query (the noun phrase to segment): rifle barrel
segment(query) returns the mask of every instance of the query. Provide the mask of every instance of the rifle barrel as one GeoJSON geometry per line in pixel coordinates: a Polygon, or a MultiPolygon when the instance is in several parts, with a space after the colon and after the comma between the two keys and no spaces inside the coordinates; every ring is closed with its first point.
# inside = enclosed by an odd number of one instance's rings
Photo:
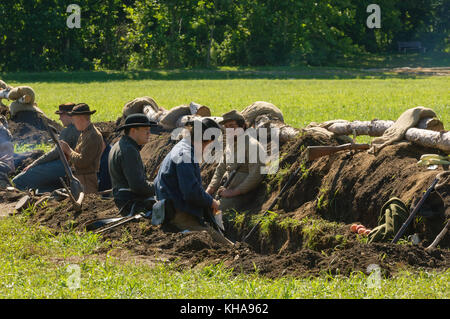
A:
{"type": "Polygon", "coordinates": [[[370,148],[370,144],[364,144],[346,143],[348,144],[344,144],[335,146],[308,146],[307,149],[307,159],[309,160],[313,160],[323,156],[330,155],[340,151],[349,150],[366,150],[370,148]]]}

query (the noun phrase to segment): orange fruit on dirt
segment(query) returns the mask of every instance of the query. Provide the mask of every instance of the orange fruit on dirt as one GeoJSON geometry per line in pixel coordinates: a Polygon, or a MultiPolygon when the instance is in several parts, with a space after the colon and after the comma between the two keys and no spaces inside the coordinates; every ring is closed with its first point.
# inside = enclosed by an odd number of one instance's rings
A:
{"type": "Polygon", "coordinates": [[[356,230],[357,234],[361,228],[365,228],[364,229],[366,228],[362,225],[358,225],[356,228],[356,230]]]}
{"type": "Polygon", "coordinates": [[[357,232],[359,233],[357,234],[364,234],[367,229],[363,226],[360,228],[359,228],[357,232]]]}
{"type": "Polygon", "coordinates": [[[350,228],[351,232],[356,233],[356,231],[358,224],[352,224],[350,228]]]}

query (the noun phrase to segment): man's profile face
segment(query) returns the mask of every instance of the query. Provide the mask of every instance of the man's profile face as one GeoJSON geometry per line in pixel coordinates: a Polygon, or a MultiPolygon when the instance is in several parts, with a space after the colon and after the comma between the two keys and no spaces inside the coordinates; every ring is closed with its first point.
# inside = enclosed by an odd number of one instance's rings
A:
{"type": "Polygon", "coordinates": [[[72,123],[72,119],[68,114],[64,112],[64,113],[59,114],[59,118],[63,125],[66,127],[72,123]]]}
{"type": "Polygon", "coordinates": [[[87,127],[90,121],[90,116],[88,115],[73,115],[72,117],[72,121],[77,130],[82,131],[87,127]]]}
{"type": "Polygon", "coordinates": [[[143,145],[147,143],[150,137],[150,128],[148,127],[138,127],[136,128],[131,128],[130,132],[133,138],[134,138],[138,145],[143,145]]]}

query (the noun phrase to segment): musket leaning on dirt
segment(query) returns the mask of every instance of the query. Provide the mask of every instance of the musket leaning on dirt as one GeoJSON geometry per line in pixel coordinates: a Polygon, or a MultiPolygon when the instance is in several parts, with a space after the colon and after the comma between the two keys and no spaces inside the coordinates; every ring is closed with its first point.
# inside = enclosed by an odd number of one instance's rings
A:
{"type": "Polygon", "coordinates": [[[418,212],[429,195],[434,189],[439,180],[439,177],[436,177],[425,193],[412,211],[407,219],[403,224],[395,236],[391,243],[394,244],[398,241],[405,231],[418,212]]]}
{"type": "Polygon", "coordinates": [[[70,190],[68,186],[67,188],[69,193],[69,197],[71,200],[75,209],[80,211],[82,203],[84,196],[84,188],[80,181],[74,176],[71,170],[67,160],[63,151],[60,145],[59,140],[55,133],[52,127],[44,119],[44,123],[50,136],[54,142],[58,151],[58,153],[65,169],[66,175],[70,182],[70,190]]]}
{"type": "MultiPolygon", "coordinates": [[[[435,178],[432,183],[428,188],[425,193],[414,208],[408,218],[401,227],[395,236],[391,243],[395,244],[400,238],[403,234],[422,206],[432,191],[433,191],[443,175],[448,173],[449,168],[447,164],[443,164],[444,172],[438,174],[435,178]]],[[[427,164],[433,163],[432,159],[439,156],[437,155],[423,155],[418,163],[420,166],[422,161],[428,161],[427,164]]],[[[443,231],[446,229],[444,227],[443,231]]]]}
{"type": "Polygon", "coordinates": [[[344,144],[336,146],[308,146],[306,150],[306,157],[308,161],[310,161],[314,160],[323,156],[327,156],[338,152],[340,151],[351,150],[368,150],[371,146],[368,144],[346,143],[348,144],[344,144]]]}

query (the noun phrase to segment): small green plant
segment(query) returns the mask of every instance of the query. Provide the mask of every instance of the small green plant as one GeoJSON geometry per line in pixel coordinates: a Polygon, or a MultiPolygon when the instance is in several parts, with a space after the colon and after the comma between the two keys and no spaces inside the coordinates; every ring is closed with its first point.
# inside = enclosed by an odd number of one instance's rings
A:
{"type": "Polygon", "coordinates": [[[52,144],[48,144],[43,143],[39,144],[15,144],[14,147],[14,152],[17,153],[22,153],[34,150],[41,150],[45,152],[49,152],[53,147],[53,145],[52,144]]]}
{"type": "Polygon", "coordinates": [[[301,222],[299,220],[289,217],[285,217],[287,218],[283,218],[278,224],[282,229],[288,230],[292,230],[296,229],[301,226],[301,222]]]}
{"type": "Polygon", "coordinates": [[[265,237],[269,235],[270,231],[270,227],[275,224],[276,219],[278,216],[278,214],[274,212],[270,211],[267,212],[269,213],[265,216],[261,215],[253,216],[252,218],[251,225],[256,225],[260,220],[260,233],[265,237]]]}
{"type": "MultiPolygon", "coordinates": [[[[317,246],[325,236],[333,238],[333,234],[340,234],[340,227],[338,223],[334,222],[330,222],[326,220],[306,217],[301,220],[301,231],[303,235],[304,245],[306,248],[315,249],[317,246]]],[[[336,245],[342,244],[344,237],[337,236],[335,235],[334,239],[336,245]]]]}

